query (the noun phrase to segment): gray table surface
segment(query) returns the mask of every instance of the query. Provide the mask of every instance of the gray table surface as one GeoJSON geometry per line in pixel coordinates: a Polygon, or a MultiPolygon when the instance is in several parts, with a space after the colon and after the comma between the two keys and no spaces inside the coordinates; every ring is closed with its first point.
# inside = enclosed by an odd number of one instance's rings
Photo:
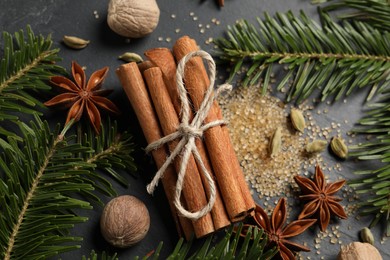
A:
{"type": "MultiPolygon", "coordinates": [[[[105,66],[110,66],[110,72],[104,84],[105,88],[112,88],[116,90],[111,97],[120,107],[123,113],[120,119],[121,125],[130,127],[138,147],[135,156],[139,169],[140,178],[126,177],[131,185],[127,190],[114,183],[119,193],[135,195],[145,202],[151,214],[151,229],[143,241],[131,248],[123,250],[115,250],[106,243],[100,234],[98,223],[102,208],[97,207],[92,211],[82,212],[90,217],[89,221],[76,227],[73,233],[84,237],[81,249],[62,255],[62,259],[80,259],[82,254],[88,254],[91,249],[117,251],[122,260],[138,255],[142,256],[156,248],[160,241],[164,241],[163,257],[172,250],[178,238],[161,188],[153,198],[146,193],[145,186],[154,170],[150,158],[145,157],[141,148],[146,145],[135,117],[114,72],[117,67],[122,64],[116,57],[126,51],[141,53],[149,48],[160,47],[171,47],[174,41],[181,36],[186,35],[192,36],[205,51],[212,51],[212,45],[204,43],[209,37],[218,38],[226,31],[226,26],[232,24],[238,19],[243,18],[253,21],[258,16],[262,17],[263,12],[275,13],[291,10],[296,13],[303,9],[310,18],[318,19],[316,7],[311,5],[308,0],[226,0],[224,9],[219,9],[213,0],[158,0],[161,13],[159,26],[150,36],[140,39],[128,41],[112,32],[107,25],[106,20],[108,0],[99,1],[89,0],[78,1],[52,0],[0,0],[0,30],[11,32],[26,28],[27,23],[31,25],[35,33],[46,35],[51,34],[54,42],[54,47],[61,48],[60,55],[63,59],[59,64],[69,69],[71,61],[75,60],[82,65],[87,67],[87,74],[105,66]],[[71,50],[60,43],[63,35],[74,35],[91,40],[90,46],[80,51],[71,50]],[[198,25],[212,25],[202,33],[198,25]],[[214,18],[220,21],[220,25],[216,25],[210,21],[214,18]],[[173,13],[177,18],[172,18],[173,13]],[[177,34],[176,29],[181,29],[177,34]]],[[[349,124],[343,124],[342,131],[348,131],[361,116],[364,93],[350,97],[347,104],[337,103],[330,107],[328,116],[317,119],[326,123],[343,118],[348,114],[349,124]],[[343,104],[343,113],[338,111],[343,104]]],[[[358,240],[358,231],[369,224],[369,218],[356,219],[352,217],[340,223],[342,234],[341,240],[345,243],[358,240]],[[349,231],[348,226],[352,227],[349,231]]],[[[321,245],[320,255],[316,254],[316,249],[312,248],[312,252],[300,254],[305,258],[318,259],[322,256],[326,259],[335,259],[340,247],[325,241],[321,245]]],[[[390,249],[388,240],[383,245],[379,241],[384,228],[380,225],[373,229],[377,247],[381,252],[384,259],[390,259],[390,249]]],[[[346,160],[343,164],[343,176],[348,179],[353,176],[352,171],[360,165],[346,160]]],[[[307,232],[295,240],[299,242],[305,242],[312,247],[315,235],[311,232],[307,232]]],[[[54,122],[62,122],[63,118],[49,117],[54,122]]],[[[325,160],[332,160],[325,154],[325,160]]],[[[108,201],[109,197],[102,200],[108,201]]]]}

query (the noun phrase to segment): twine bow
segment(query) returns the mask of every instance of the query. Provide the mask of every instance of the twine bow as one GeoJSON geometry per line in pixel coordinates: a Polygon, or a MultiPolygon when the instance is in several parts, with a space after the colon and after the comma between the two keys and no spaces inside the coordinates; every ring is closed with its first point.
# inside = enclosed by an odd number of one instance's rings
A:
{"type": "Polygon", "coordinates": [[[216,69],[214,61],[210,55],[204,51],[194,51],[182,58],[178,65],[176,72],[176,81],[181,101],[181,109],[182,117],[181,122],[177,129],[177,131],[162,138],[150,144],[146,148],[147,153],[163,145],[176,139],[180,138],[179,143],[156,174],[151,182],[147,187],[148,194],[152,194],[159,181],[162,177],[168,166],[174,161],[175,157],[182,153],[182,158],[175,190],[174,204],[180,214],[187,218],[196,220],[210,212],[215,202],[216,192],[215,183],[206,168],[197,149],[195,142],[195,138],[201,138],[207,129],[226,123],[222,120],[218,120],[203,124],[214,101],[221,91],[231,89],[231,85],[225,84],[221,86],[214,92],[214,88],[216,69]],[[210,193],[208,203],[203,208],[198,211],[194,212],[187,211],[182,205],[180,199],[189,158],[192,153],[195,159],[201,167],[202,174],[206,177],[210,189],[210,193]],[[196,56],[201,57],[207,61],[210,74],[210,83],[199,109],[190,123],[190,107],[187,92],[184,86],[183,79],[185,65],[191,58],[196,56]]]}

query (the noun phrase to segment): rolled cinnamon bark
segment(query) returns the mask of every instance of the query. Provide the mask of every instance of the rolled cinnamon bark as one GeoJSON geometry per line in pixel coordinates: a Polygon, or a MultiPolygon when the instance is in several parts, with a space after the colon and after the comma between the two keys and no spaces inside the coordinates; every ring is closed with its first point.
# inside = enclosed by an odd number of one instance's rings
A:
{"type": "MultiPolygon", "coordinates": [[[[162,132],[158,120],[141,74],[136,63],[132,62],[127,64],[122,65],[115,71],[129,100],[135,112],[147,142],[151,143],[162,138],[162,132]]],[[[175,205],[173,204],[174,198],[174,189],[177,180],[175,171],[172,165],[167,168],[162,181],[163,186],[180,237],[183,234],[188,241],[194,232],[192,224],[190,220],[183,217],[179,217],[175,205]]],[[[162,166],[168,156],[165,145],[151,152],[158,168],[162,166]]]]}
{"type": "MultiPolygon", "coordinates": [[[[223,134],[229,138],[228,141],[231,144],[227,145],[227,147],[231,156],[233,157],[232,160],[237,160],[237,162],[234,166],[236,170],[234,171],[237,175],[237,180],[240,184],[241,191],[244,197],[246,205],[248,209],[248,214],[253,216],[255,212],[253,207],[255,207],[253,198],[248,187],[248,185],[244,178],[242,170],[240,166],[234,150],[233,144],[231,142],[230,135],[228,127],[224,126],[221,127],[223,134]]],[[[217,103],[218,106],[216,110],[218,120],[223,120],[223,116],[222,111],[217,103]]]]}
{"type": "MultiPolygon", "coordinates": [[[[145,51],[145,56],[155,65],[160,68],[170,97],[177,115],[180,115],[181,111],[181,103],[177,86],[176,85],[176,64],[172,52],[166,48],[156,48],[145,51]]],[[[215,182],[216,186],[216,199],[211,213],[213,220],[215,230],[218,230],[227,226],[231,223],[229,219],[223,202],[221,196],[217,182],[215,182]]],[[[206,168],[215,181],[214,173],[210,164],[206,148],[201,139],[196,139],[196,146],[206,168]]],[[[206,195],[210,195],[210,187],[205,177],[202,173],[201,176],[204,187],[206,191],[206,195]]],[[[197,162],[198,170],[201,173],[201,167],[197,162]]],[[[190,114],[190,121],[193,117],[193,113],[190,114]]]]}
{"type": "Polygon", "coordinates": [[[145,70],[155,66],[151,61],[147,60],[145,61],[143,61],[139,63],[137,63],[139,69],[141,73],[142,74],[145,70]]]}
{"type": "MultiPolygon", "coordinates": [[[[144,71],[144,75],[150,95],[157,113],[162,130],[165,136],[176,132],[180,124],[179,119],[174,108],[168,92],[164,82],[162,73],[160,67],[154,67],[144,71]]],[[[201,210],[207,203],[207,199],[201,178],[201,174],[198,170],[195,159],[191,153],[188,162],[182,192],[184,199],[190,212],[195,212],[201,210]]],[[[196,220],[193,220],[194,231],[197,238],[202,237],[215,231],[211,215],[210,212],[204,216],[196,220]]],[[[179,172],[181,165],[181,158],[179,156],[174,159],[174,164],[177,172],[179,172]]],[[[175,149],[179,142],[179,140],[175,140],[168,143],[168,147],[172,151],[175,149]]]]}
{"type": "MultiPolygon", "coordinates": [[[[222,127],[217,126],[206,130],[204,134],[205,141],[210,158],[221,192],[229,216],[232,221],[238,221],[243,219],[254,210],[255,205],[247,185],[235,154],[227,131],[222,130],[222,127]]],[[[186,65],[184,79],[186,88],[190,96],[195,110],[199,109],[200,105],[203,100],[205,91],[209,86],[209,80],[201,58],[195,57],[190,60],[186,65]]],[[[186,36],[177,40],[173,48],[174,56],[178,62],[187,54],[198,49],[195,41],[186,36]]],[[[219,106],[215,101],[204,123],[208,123],[219,119],[218,112],[219,106]]]]}

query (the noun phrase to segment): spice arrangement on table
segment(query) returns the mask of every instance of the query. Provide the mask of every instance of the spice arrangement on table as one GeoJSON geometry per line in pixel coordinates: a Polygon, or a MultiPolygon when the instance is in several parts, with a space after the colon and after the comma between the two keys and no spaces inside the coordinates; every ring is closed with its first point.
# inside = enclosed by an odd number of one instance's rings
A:
{"type": "Polygon", "coordinates": [[[5,259],[71,259],[125,259],[141,257],[145,259],[210,259],[388,259],[390,255],[387,238],[390,234],[389,204],[390,182],[388,171],[388,92],[390,77],[390,4],[386,1],[273,1],[208,1],[125,1],[113,0],[101,2],[87,1],[71,6],[65,1],[41,1],[27,6],[24,0],[4,4],[0,24],[4,31],[0,48],[0,193],[0,256],[5,259]]]}

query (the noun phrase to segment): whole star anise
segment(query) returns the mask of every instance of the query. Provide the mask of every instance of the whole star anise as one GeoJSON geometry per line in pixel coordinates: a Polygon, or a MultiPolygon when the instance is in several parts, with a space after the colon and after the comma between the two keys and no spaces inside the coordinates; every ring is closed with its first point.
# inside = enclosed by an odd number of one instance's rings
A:
{"type": "Polygon", "coordinates": [[[294,179],[301,189],[302,195],[298,197],[303,200],[308,201],[305,205],[303,209],[298,218],[303,219],[314,215],[318,215],[317,216],[321,231],[325,231],[330,221],[331,215],[335,215],[346,220],[347,216],[342,206],[338,202],[342,200],[342,199],[333,195],[339,190],[340,190],[345,183],[345,180],[341,180],[336,182],[327,184],[323,173],[319,165],[317,165],[315,170],[314,181],[310,179],[305,177],[295,176],[294,179]]]}
{"type": "Polygon", "coordinates": [[[73,61],[72,64],[72,73],[74,82],[67,78],[62,76],[52,76],[50,82],[56,85],[66,92],[61,94],[44,103],[47,106],[62,105],[66,107],[70,107],[66,121],[67,124],[72,118],[76,121],[80,120],[81,116],[86,113],[96,133],[100,133],[101,121],[100,113],[98,107],[105,110],[118,114],[119,110],[115,104],[105,97],[110,94],[113,90],[102,90],[100,89],[108,71],[108,67],[105,67],[93,73],[87,83],[85,72],[79,64],[73,61]]]}
{"type": "MultiPolygon", "coordinates": [[[[314,219],[309,219],[297,220],[292,222],[285,226],[284,225],[286,221],[287,217],[287,207],[285,198],[281,198],[275,207],[272,214],[270,219],[264,210],[258,205],[256,205],[255,213],[253,217],[254,222],[257,226],[262,228],[267,233],[268,237],[268,242],[267,246],[272,247],[276,246],[279,250],[277,256],[284,260],[291,260],[296,259],[293,252],[304,251],[308,252],[310,249],[302,245],[292,242],[287,239],[298,235],[304,232],[308,228],[317,221],[314,219]]],[[[245,228],[242,232],[245,233],[245,228]]],[[[250,225],[246,225],[247,228],[250,225]]]]}

